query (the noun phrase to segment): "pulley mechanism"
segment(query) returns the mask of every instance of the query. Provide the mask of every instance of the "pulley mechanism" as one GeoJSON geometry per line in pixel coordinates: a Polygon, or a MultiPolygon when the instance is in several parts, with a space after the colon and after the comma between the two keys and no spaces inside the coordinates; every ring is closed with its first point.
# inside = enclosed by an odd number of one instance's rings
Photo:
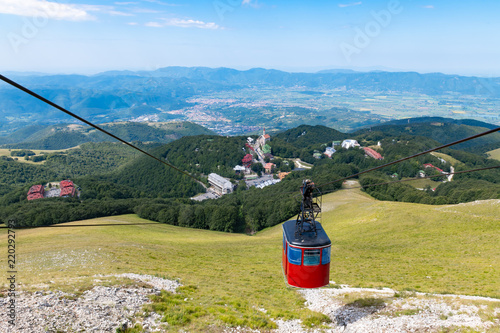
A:
{"type": "Polygon", "coordinates": [[[320,191],[316,188],[314,183],[311,180],[305,179],[300,189],[302,195],[301,210],[297,217],[296,222],[296,236],[302,236],[304,232],[314,232],[317,236],[317,231],[316,222],[321,212],[321,195],[320,191]],[[313,194],[317,192],[316,196],[313,194]]]}

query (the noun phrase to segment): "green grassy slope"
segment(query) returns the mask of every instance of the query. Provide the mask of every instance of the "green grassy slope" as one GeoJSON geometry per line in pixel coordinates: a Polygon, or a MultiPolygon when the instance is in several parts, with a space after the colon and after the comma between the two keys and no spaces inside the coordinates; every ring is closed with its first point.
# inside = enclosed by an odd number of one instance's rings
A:
{"type": "MultiPolygon", "coordinates": [[[[132,226],[56,228],[21,230],[16,231],[19,280],[28,289],[48,288],[74,291],[92,287],[94,274],[109,274],[130,272],[157,275],[180,279],[182,284],[197,287],[182,291],[188,300],[170,310],[189,317],[191,321],[183,327],[189,331],[200,330],[210,324],[223,325],[239,325],[269,328],[274,327],[269,318],[301,318],[313,323],[323,316],[303,309],[303,301],[293,289],[286,287],[281,273],[281,226],[269,228],[253,236],[188,229],[160,224],[142,224],[149,222],[132,215],[76,222],[72,224],[92,224],[122,222],[141,223],[132,226]],[[269,310],[265,314],[255,308],[269,310]]],[[[331,273],[330,279],[338,283],[367,287],[385,286],[397,289],[415,289],[425,292],[443,292],[500,297],[500,254],[497,247],[500,242],[500,206],[496,200],[450,206],[430,206],[415,204],[377,201],[358,190],[346,190],[324,196],[323,224],[333,242],[331,273]]],[[[6,256],[0,259],[0,265],[6,266],[6,256]]]]}
{"type": "Polygon", "coordinates": [[[443,292],[500,297],[500,253],[497,248],[500,243],[500,206],[498,200],[492,200],[455,205],[442,206],[376,201],[359,192],[343,191],[344,196],[336,195],[328,198],[327,203],[334,198],[339,208],[324,213],[325,228],[331,237],[334,245],[332,251],[334,255],[332,271],[332,279],[337,282],[365,286],[387,286],[401,290],[406,288],[419,290],[425,292],[443,292]]]}

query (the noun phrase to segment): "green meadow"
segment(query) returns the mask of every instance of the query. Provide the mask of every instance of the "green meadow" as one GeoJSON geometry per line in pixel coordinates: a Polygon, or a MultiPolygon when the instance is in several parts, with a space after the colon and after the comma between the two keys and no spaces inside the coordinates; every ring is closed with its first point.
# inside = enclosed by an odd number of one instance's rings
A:
{"type": "MultiPolygon", "coordinates": [[[[96,225],[87,227],[59,227],[16,230],[16,246],[18,281],[23,290],[61,290],[78,294],[98,284],[128,284],[134,282],[123,278],[106,278],[93,276],[127,273],[148,274],[178,280],[183,284],[178,294],[165,293],[156,297],[146,310],[153,310],[163,314],[171,330],[204,331],[218,331],[227,326],[246,326],[263,330],[275,328],[274,319],[302,319],[305,325],[317,325],[329,320],[326,316],[304,309],[304,300],[296,291],[285,284],[281,269],[281,226],[270,228],[251,236],[182,228],[143,220],[132,214],[68,223],[64,225],[96,225]],[[131,223],[131,225],[99,226],[104,223],[131,223]]],[[[486,296],[500,298],[500,201],[494,200],[447,206],[434,206],[406,203],[378,201],[357,189],[339,191],[323,197],[322,224],[332,240],[331,280],[338,284],[365,287],[389,287],[398,290],[413,290],[432,293],[448,293],[486,296]]],[[[7,266],[6,255],[0,259],[2,267],[7,266]]],[[[2,229],[2,239],[6,239],[6,230],[2,229]]]]}

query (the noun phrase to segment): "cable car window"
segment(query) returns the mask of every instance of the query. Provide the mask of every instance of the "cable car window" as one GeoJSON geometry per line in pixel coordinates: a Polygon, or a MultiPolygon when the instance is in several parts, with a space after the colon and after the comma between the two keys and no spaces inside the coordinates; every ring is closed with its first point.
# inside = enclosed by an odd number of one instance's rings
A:
{"type": "Polygon", "coordinates": [[[295,248],[288,246],[288,260],[291,264],[300,265],[301,265],[302,258],[302,250],[297,248],[295,248]]]}
{"type": "Polygon", "coordinates": [[[323,248],[322,253],[322,257],[321,261],[323,265],[329,263],[330,263],[330,259],[331,247],[325,247],[327,248],[323,248]]]}
{"type": "Polygon", "coordinates": [[[284,232],[283,235],[283,249],[286,249],[286,240],[284,232]]]}
{"type": "Polygon", "coordinates": [[[320,249],[313,249],[309,250],[304,250],[304,265],[307,266],[312,266],[319,265],[320,263],[320,249]]]}

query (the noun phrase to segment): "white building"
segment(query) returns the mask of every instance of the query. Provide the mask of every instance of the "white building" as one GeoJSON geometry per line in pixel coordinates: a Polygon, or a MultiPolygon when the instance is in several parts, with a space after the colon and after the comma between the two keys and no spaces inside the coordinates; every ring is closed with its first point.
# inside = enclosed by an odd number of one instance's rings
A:
{"type": "Polygon", "coordinates": [[[361,145],[355,140],[349,139],[342,141],[342,148],[348,149],[356,147],[358,147],[361,145]]]}
{"type": "Polygon", "coordinates": [[[262,147],[269,141],[270,141],[270,135],[265,133],[265,127],[263,130],[263,134],[257,139],[257,143],[262,147]]]}
{"type": "Polygon", "coordinates": [[[230,193],[233,191],[233,187],[232,183],[228,180],[217,174],[213,173],[212,173],[208,175],[208,180],[211,185],[216,193],[220,195],[222,195],[230,193]]]}
{"type": "Polygon", "coordinates": [[[234,171],[239,172],[243,172],[247,169],[243,166],[237,165],[233,168],[234,171]]]}
{"type": "Polygon", "coordinates": [[[331,156],[337,151],[332,147],[326,147],[324,154],[325,155],[329,157],[329,158],[333,157],[331,156]]]}

